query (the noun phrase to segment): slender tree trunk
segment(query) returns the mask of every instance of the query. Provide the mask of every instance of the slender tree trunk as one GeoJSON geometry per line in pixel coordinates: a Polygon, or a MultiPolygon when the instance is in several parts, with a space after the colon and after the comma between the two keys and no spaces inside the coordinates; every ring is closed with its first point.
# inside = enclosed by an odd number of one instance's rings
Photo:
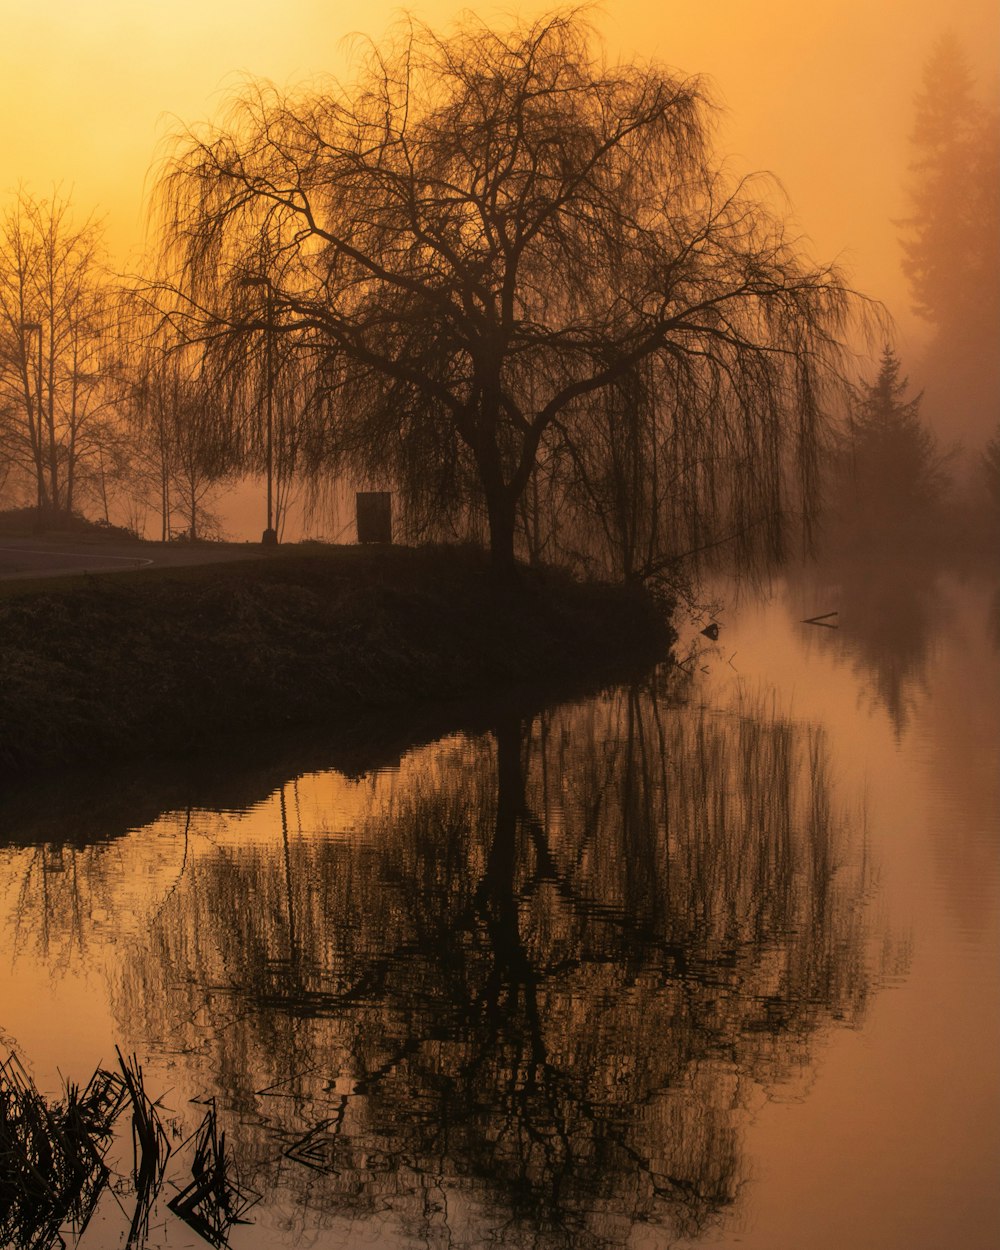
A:
{"type": "Polygon", "coordinates": [[[197,497],[195,479],[193,472],[189,477],[190,491],[190,540],[193,544],[197,539],[197,497]]]}
{"type": "Polygon", "coordinates": [[[55,362],[54,317],[50,306],[48,321],[49,341],[46,418],[47,424],[49,490],[51,509],[56,516],[62,510],[64,501],[61,497],[59,466],[59,445],[56,426],[55,395],[55,362]]]}
{"type": "Polygon", "coordinates": [[[163,471],[161,478],[161,541],[165,543],[169,540],[170,535],[169,530],[170,507],[169,484],[166,471],[163,471]]]}
{"type": "Polygon", "coordinates": [[[162,411],[159,415],[159,426],[157,431],[158,453],[158,464],[160,483],[161,541],[168,542],[170,535],[170,515],[171,511],[170,488],[169,456],[163,423],[163,416],[162,411]]]}
{"type": "Polygon", "coordinates": [[[73,510],[75,482],[76,452],[77,431],[76,426],[76,399],[74,395],[68,447],[68,454],[66,466],[65,501],[65,509],[67,516],[71,515],[73,510]]]}
{"type": "Polygon", "coordinates": [[[109,504],[106,477],[105,460],[103,447],[99,447],[98,451],[100,471],[100,488],[104,522],[110,526],[109,504]]]}
{"type": "Polygon", "coordinates": [[[21,378],[27,425],[29,445],[35,477],[37,510],[42,513],[47,507],[47,495],[43,435],[44,415],[40,388],[41,376],[40,368],[33,386],[31,377],[32,365],[26,361],[23,368],[21,378]],[[37,390],[37,395],[33,396],[33,390],[37,390]]]}
{"type": "Polygon", "coordinates": [[[67,453],[65,476],[65,510],[68,517],[73,512],[76,475],[78,437],[80,417],[80,371],[79,342],[74,334],[72,346],[68,432],[67,453]]]}

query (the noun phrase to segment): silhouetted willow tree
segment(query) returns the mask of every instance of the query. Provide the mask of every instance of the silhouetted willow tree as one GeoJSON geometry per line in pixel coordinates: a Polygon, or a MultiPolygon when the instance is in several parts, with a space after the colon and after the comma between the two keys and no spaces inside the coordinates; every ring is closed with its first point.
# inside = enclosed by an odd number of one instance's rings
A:
{"type": "MultiPolygon", "coordinates": [[[[157,191],[165,258],[160,293],[183,332],[207,343],[223,376],[238,366],[244,337],[263,328],[259,285],[267,280],[267,329],[282,350],[312,353],[313,466],[318,472],[347,467],[363,476],[389,475],[413,509],[486,513],[494,564],[508,570],[514,559],[517,513],[537,466],[577,484],[585,518],[603,509],[619,549],[623,538],[603,481],[606,429],[631,431],[643,475],[654,457],[667,454],[660,482],[694,471],[704,523],[716,534],[766,523],[774,546],[790,513],[809,508],[824,391],[837,372],[839,344],[856,303],[835,269],[808,262],[750,181],[728,179],[709,152],[710,111],[700,83],[655,65],[607,64],[578,12],[557,12],[505,35],[471,18],[447,38],[409,21],[399,36],[368,50],[350,87],[333,82],[289,95],[266,83],[252,83],[234,100],[225,124],[177,136],[161,172],[157,191]],[[649,405],[601,404],[646,365],[656,379],[649,405]]],[[[637,575],[650,561],[637,549],[616,562],[637,575]]]]}
{"type": "MultiPolygon", "coordinates": [[[[164,874],[115,973],[112,994],[123,1035],[171,1056],[172,1082],[218,1096],[246,1173],[293,1225],[313,1233],[335,1219],[393,1213],[417,1239],[442,1237],[460,1208],[468,1244],[603,1247],[627,1244],[637,1223],[664,1224],[691,1238],[735,1201],[745,1173],[740,1141],[748,1085],[770,1086],[808,1068],[811,1039],[834,1019],[859,1020],[878,974],[866,924],[867,863],[835,801],[821,734],[747,703],[728,715],[668,706],[651,692],[632,689],[544,716],[526,729],[506,715],[491,738],[446,741],[421,751],[374,785],[346,835],[339,812],[300,802],[295,783],[281,788],[264,838],[220,838],[215,816],[178,817],[190,836],[180,866],[164,874]]],[[[132,876],[104,846],[80,854],[99,878],[115,863],[128,891],[132,876]]],[[[52,914],[63,929],[82,908],[67,905],[70,872],[52,878],[64,893],[52,914]]]]}

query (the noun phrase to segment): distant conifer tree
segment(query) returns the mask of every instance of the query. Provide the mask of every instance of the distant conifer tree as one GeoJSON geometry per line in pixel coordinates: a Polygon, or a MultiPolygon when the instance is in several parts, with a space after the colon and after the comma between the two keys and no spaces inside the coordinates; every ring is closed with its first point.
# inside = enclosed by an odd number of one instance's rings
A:
{"type": "Polygon", "coordinates": [[[910,283],[914,310],[934,327],[925,370],[929,401],[940,424],[976,443],[984,439],[1000,415],[1000,374],[996,344],[1000,339],[1000,125],[996,111],[980,103],[965,52],[950,33],[937,41],[924,67],[921,90],[917,93],[913,128],[909,216],[900,222],[904,272],[910,283]]]}
{"type": "Polygon", "coordinates": [[[908,379],[901,376],[901,364],[889,346],[883,350],[878,374],[872,382],[861,384],[856,390],[855,401],[837,453],[834,480],[834,508],[838,518],[838,538],[849,550],[866,549],[883,552],[888,548],[917,548],[933,542],[949,480],[947,469],[949,454],[943,452],[920,416],[921,394],[907,399],[908,379]]]}

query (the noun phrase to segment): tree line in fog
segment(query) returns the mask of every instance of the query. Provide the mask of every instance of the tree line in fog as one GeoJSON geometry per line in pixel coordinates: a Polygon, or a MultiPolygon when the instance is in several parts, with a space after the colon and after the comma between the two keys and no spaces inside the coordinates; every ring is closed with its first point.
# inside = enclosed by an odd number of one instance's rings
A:
{"type": "MultiPolygon", "coordinates": [[[[341,482],[394,491],[403,535],[482,540],[501,572],[519,556],[649,581],[719,550],[744,565],[781,556],[820,521],[845,549],[891,536],[918,546],[959,523],[947,508],[956,455],[935,441],[890,345],[868,371],[857,367],[857,345],[876,356],[888,337],[884,317],[832,266],[811,262],[770,203],[767,179],[732,177],[711,147],[712,108],[701,82],[654,65],[610,64],[579,14],[558,12],[505,35],[472,19],[446,38],[412,22],[360,57],[353,80],[286,93],[259,81],[234,96],[222,121],[175,134],[158,165],[151,210],[153,252],[141,277],[112,274],[96,219],[77,222],[66,199],[18,193],[0,223],[0,500],[53,518],[78,512],[161,539],[214,535],[213,496],[220,484],[266,474],[273,494],[268,519],[280,531],[296,490],[320,500],[341,482]]],[[[934,328],[925,368],[939,414],[943,395],[982,423],[996,420],[998,300],[997,117],[980,103],[960,48],[946,38],[930,54],[916,105],[909,217],[899,225],[915,308],[934,328]]],[[[1000,426],[984,451],[974,450],[976,490],[1000,509],[1000,426]]]]}

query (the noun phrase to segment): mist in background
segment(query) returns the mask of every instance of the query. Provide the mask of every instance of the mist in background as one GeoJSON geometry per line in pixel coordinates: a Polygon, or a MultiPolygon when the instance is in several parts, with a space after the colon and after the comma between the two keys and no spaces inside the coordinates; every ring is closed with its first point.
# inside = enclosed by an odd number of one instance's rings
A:
{"type": "MultiPolygon", "coordinates": [[[[976,351],[961,351],[962,326],[950,328],[947,345],[903,272],[905,221],[913,215],[920,150],[913,137],[932,50],[948,34],[965,57],[971,95],[986,113],[997,108],[1000,67],[1000,8],[995,0],[977,0],[943,12],[939,4],[852,0],[832,8],[721,0],[712,7],[610,0],[593,17],[612,57],[651,58],[704,78],[719,107],[717,145],[736,171],[767,170],[778,178],[792,223],[815,257],[843,263],[856,287],[885,304],[895,324],[894,348],[914,393],[924,392],[920,416],[945,449],[960,441],[967,453],[954,467],[961,490],[979,490],[978,457],[1000,420],[995,352],[986,351],[994,327],[970,306],[976,351]]],[[[22,185],[42,197],[58,187],[82,219],[92,212],[103,218],[112,265],[124,271],[140,265],[149,170],[165,134],[219,115],[224,96],[247,75],[291,84],[346,72],[353,37],[381,38],[392,22],[403,20],[398,6],[380,0],[359,10],[323,0],[291,0],[279,10],[261,0],[177,0],[169,6],[136,5],[130,0],[46,4],[7,0],[0,58],[0,99],[7,122],[0,136],[0,191],[9,197],[22,185]]],[[[415,7],[414,15],[445,32],[462,7],[438,0],[415,7]]],[[[877,377],[882,343],[859,348],[859,385],[877,377]]],[[[240,495],[231,508],[230,534],[243,538],[242,515],[254,506],[240,495]]],[[[507,24],[504,8],[477,5],[479,16],[507,24]]],[[[519,13],[526,19],[552,6],[529,3],[519,13]]],[[[996,160],[987,191],[997,212],[996,160]]],[[[255,517],[245,536],[260,528],[255,517]]]]}

